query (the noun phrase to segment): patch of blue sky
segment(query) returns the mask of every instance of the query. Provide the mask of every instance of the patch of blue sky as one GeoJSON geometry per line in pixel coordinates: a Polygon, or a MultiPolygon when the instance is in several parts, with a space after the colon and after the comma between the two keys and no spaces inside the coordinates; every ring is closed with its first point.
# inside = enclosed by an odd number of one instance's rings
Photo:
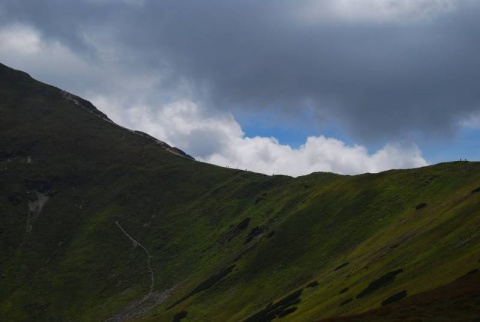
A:
{"type": "Polygon", "coordinates": [[[294,114],[290,112],[288,113],[278,113],[267,109],[263,111],[258,111],[234,113],[235,119],[241,126],[246,137],[274,137],[281,145],[288,145],[293,148],[298,148],[305,143],[309,136],[323,136],[340,140],[349,145],[353,145],[357,143],[342,133],[339,124],[333,121],[325,122],[320,122],[307,112],[294,114]]]}
{"type": "Polygon", "coordinates": [[[454,137],[439,139],[434,142],[430,142],[419,147],[422,149],[423,155],[429,162],[435,164],[435,163],[444,162],[464,160],[473,161],[480,161],[480,132],[478,129],[470,128],[462,128],[454,137]]]}

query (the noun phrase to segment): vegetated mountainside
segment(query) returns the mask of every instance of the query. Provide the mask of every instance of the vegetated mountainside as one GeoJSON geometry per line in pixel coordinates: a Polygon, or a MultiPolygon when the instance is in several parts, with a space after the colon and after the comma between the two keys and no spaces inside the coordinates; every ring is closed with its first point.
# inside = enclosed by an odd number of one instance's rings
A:
{"type": "Polygon", "coordinates": [[[463,276],[444,286],[409,297],[404,300],[384,306],[364,313],[352,315],[345,317],[338,317],[325,319],[321,322],[372,322],[393,321],[443,321],[478,321],[480,318],[480,274],[476,268],[463,276]]]}
{"type": "Polygon", "coordinates": [[[452,314],[465,319],[478,317],[478,288],[468,288],[463,281],[478,281],[480,234],[480,164],[467,162],[455,162],[417,169],[351,176],[317,173],[297,178],[264,175],[214,166],[191,160],[179,151],[141,133],[127,130],[113,123],[87,101],[31,79],[27,74],[0,66],[0,321],[115,321],[128,320],[169,321],[312,321],[342,316],[347,320],[380,316],[378,320],[411,318],[423,314],[440,319],[446,315],[433,304],[442,301],[452,314]],[[399,314],[395,307],[408,307],[399,314]]]}

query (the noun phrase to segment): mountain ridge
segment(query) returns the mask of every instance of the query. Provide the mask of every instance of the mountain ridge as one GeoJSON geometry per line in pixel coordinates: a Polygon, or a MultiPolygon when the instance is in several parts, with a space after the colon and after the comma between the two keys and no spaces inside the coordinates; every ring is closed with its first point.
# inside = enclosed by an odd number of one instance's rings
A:
{"type": "MultiPolygon", "coordinates": [[[[59,91],[64,99],[71,103],[71,105],[75,107],[79,107],[91,113],[108,122],[144,137],[155,142],[161,146],[161,147],[170,152],[187,158],[192,160],[196,160],[195,159],[181,150],[155,138],[145,133],[140,131],[132,130],[126,128],[112,121],[107,115],[96,108],[91,102],[80,97],[63,90],[50,85],[44,85],[51,87],[51,89],[59,91]]],[[[0,73],[3,73],[2,77],[9,77],[8,74],[12,75],[17,74],[21,78],[38,82],[31,77],[28,73],[10,68],[5,65],[0,63],[0,73]]]]}

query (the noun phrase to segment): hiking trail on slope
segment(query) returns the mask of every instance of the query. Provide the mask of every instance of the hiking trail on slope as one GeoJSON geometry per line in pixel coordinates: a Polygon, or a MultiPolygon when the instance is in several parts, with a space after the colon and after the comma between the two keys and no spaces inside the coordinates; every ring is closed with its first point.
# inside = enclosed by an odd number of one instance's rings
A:
{"type": "Polygon", "coordinates": [[[150,289],[148,293],[136,306],[140,305],[141,304],[147,300],[151,295],[153,291],[154,285],[154,273],[151,266],[151,257],[149,251],[140,243],[128,234],[122,227],[119,223],[119,219],[118,221],[117,219],[116,224],[123,233],[125,235],[133,242],[134,246],[139,246],[146,252],[147,256],[147,263],[148,269],[150,273],[151,279],[150,289]]]}

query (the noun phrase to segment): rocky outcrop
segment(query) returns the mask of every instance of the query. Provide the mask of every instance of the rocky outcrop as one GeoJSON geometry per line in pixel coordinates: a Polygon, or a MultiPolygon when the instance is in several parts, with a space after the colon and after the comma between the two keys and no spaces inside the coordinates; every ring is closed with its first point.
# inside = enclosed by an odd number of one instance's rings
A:
{"type": "Polygon", "coordinates": [[[77,96],[72,94],[65,91],[62,91],[62,95],[66,100],[70,102],[74,105],[82,108],[96,115],[97,116],[110,122],[112,122],[108,117],[108,116],[97,109],[92,103],[77,96]]]}
{"type": "Polygon", "coordinates": [[[28,208],[29,212],[27,218],[27,222],[26,231],[27,233],[31,232],[34,223],[40,214],[47,201],[49,200],[49,196],[45,194],[35,191],[36,199],[28,201],[28,208]]]}
{"type": "Polygon", "coordinates": [[[191,160],[195,160],[193,157],[187,154],[183,151],[175,147],[173,147],[164,142],[159,140],[152,136],[146,133],[139,131],[135,130],[134,133],[138,135],[148,139],[154,142],[162,147],[166,150],[172,153],[186,158],[191,160]]]}

